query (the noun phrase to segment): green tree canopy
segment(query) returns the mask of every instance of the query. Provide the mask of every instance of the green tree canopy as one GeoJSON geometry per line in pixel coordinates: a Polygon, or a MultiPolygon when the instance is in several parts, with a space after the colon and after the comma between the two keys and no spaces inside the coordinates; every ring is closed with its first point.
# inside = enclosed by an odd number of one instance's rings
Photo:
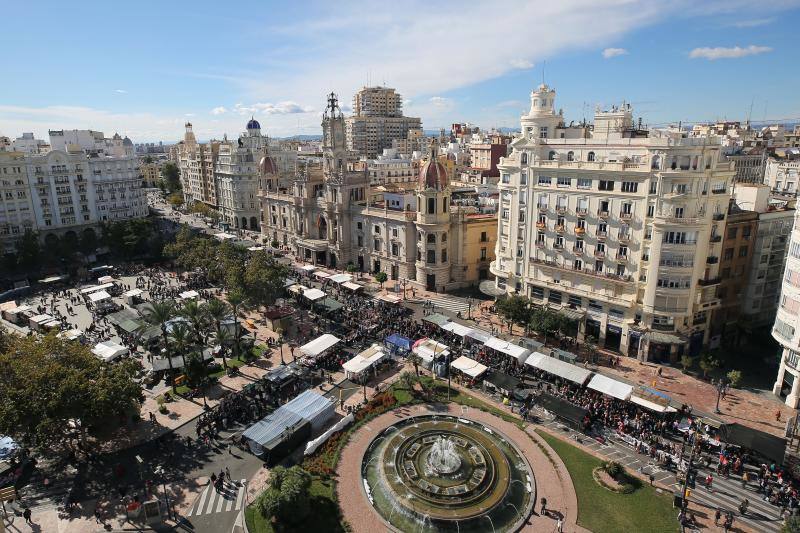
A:
{"type": "Polygon", "coordinates": [[[163,165],[161,170],[162,178],[166,189],[170,194],[180,190],[182,187],[180,180],[180,169],[174,162],[168,162],[163,165]]]}
{"type": "Polygon", "coordinates": [[[276,262],[272,256],[261,250],[252,253],[244,270],[243,281],[249,299],[254,305],[267,307],[274,304],[283,291],[283,286],[288,275],[288,270],[286,266],[276,262]]]}
{"type": "Polygon", "coordinates": [[[376,272],[375,278],[381,285],[381,289],[383,285],[388,279],[386,272],[381,271],[377,273],[376,272]]]}
{"type": "Polygon", "coordinates": [[[497,312],[508,322],[509,326],[513,329],[513,324],[524,324],[528,323],[531,311],[529,301],[526,297],[517,295],[512,295],[498,299],[496,303],[497,312]]]}
{"type": "Polygon", "coordinates": [[[49,448],[84,440],[91,429],[130,413],[138,413],[143,398],[139,384],[134,379],[139,364],[128,359],[108,365],[95,357],[87,346],[48,335],[44,338],[8,336],[4,338],[0,355],[0,434],[7,434],[28,445],[49,448]]]}
{"type": "Polygon", "coordinates": [[[310,510],[310,494],[311,478],[310,474],[298,465],[288,468],[281,466],[275,467],[270,474],[268,489],[258,498],[256,505],[258,510],[265,518],[275,519],[278,524],[295,524],[303,521],[310,510]]]}

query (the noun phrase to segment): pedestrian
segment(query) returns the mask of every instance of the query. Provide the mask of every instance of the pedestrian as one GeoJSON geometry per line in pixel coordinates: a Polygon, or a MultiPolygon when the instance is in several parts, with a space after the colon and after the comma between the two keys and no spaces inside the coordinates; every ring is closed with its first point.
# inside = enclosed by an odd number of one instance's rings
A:
{"type": "Polygon", "coordinates": [[[563,531],[563,519],[560,515],[557,520],[556,529],[557,533],[562,533],[563,531]]]}
{"type": "Polygon", "coordinates": [[[746,486],[749,481],[749,474],[746,470],[742,475],[742,488],[746,488],[746,486]]]}
{"type": "Polygon", "coordinates": [[[30,525],[34,525],[31,519],[32,514],[30,508],[26,507],[25,506],[23,513],[23,517],[25,520],[26,524],[30,525]]]}
{"type": "Polygon", "coordinates": [[[541,505],[541,509],[540,513],[541,515],[545,515],[547,510],[547,499],[543,496],[540,501],[541,505]]]}
{"type": "Polygon", "coordinates": [[[710,472],[705,479],[705,483],[706,489],[710,491],[712,488],[713,480],[713,476],[710,472]]]}
{"type": "Polygon", "coordinates": [[[214,485],[216,486],[216,483],[217,477],[215,473],[212,473],[210,477],[210,482],[214,485]]]}
{"type": "Polygon", "coordinates": [[[227,478],[230,482],[231,478],[232,480],[231,475],[229,469],[229,468],[226,464],[225,470],[225,474],[227,478]]]}
{"type": "Polygon", "coordinates": [[[714,522],[715,526],[718,526],[721,518],[722,512],[720,508],[717,508],[717,509],[714,516],[714,522]]]}
{"type": "Polygon", "coordinates": [[[780,422],[781,417],[781,413],[780,410],[777,410],[775,416],[775,420],[778,422],[780,422]]]}

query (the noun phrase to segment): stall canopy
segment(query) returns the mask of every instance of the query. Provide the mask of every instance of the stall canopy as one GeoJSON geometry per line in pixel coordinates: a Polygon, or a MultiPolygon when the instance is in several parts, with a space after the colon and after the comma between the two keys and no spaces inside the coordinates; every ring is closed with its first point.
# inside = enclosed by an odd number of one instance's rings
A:
{"type": "Polygon", "coordinates": [[[94,292],[89,295],[90,302],[94,303],[110,299],[111,297],[109,293],[104,290],[94,292]]]}
{"type": "Polygon", "coordinates": [[[646,398],[643,398],[637,395],[633,395],[629,398],[631,402],[641,406],[651,411],[659,413],[676,412],[675,409],[667,405],[662,405],[661,403],[655,402],[646,398]]]}
{"type": "Polygon", "coordinates": [[[377,344],[373,344],[373,345],[355,356],[351,359],[343,364],[344,369],[348,375],[348,377],[357,375],[381,361],[386,355],[383,347],[377,344]]]}
{"type": "Polygon", "coordinates": [[[631,385],[621,382],[600,374],[595,374],[591,379],[587,386],[589,388],[595,390],[604,394],[624,401],[628,400],[631,396],[633,389],[631,385]]]}
{"type": "Polygon", "coordinates": [[[767,458],[775,461],[780,465],[784,460],[786,448],[786,439],[755,429],[736,423],[722,424],[719,429],[720,440],[727,443],[750,449],[767,458]]]}
{"type": "Polygon", "coordinates": [[[375,297],[377,298],[375,299],[385,302],[393,304],[397,304],[401,302],[401,298],[397,296],[389,294],[381,294],[375,297]]]}
{"type": "Polygon", "coordinates": [[[517,388],[520,383],[520,379],[498,371],[493,371],[488,376],[484,377],[484,381],[489,383],[503,391],[510,392],[517,388]]]}
{"type": "Polygon", "coordinates": [[[539,369],[562,378],[576,383],[582,385],[588,380],[592,373],[587,370],[559,360],[541,353],[537,352],[526,359],[525,363],[539,369]]]}
{"type": "Polygon", "coordinates": [[[102,290],[106,290],[114,287],[114,283],[105,283],[105,284],[90,286],[80,290],[80,293],[83,295],[90,294],[94,292],[102,290]]]}
{"type": "Polygon", "coordinates": [[[340,339],[331,334],[324,334],[308,343],[300,347],[301,353],[307,356],[314,357],[324,352],[339,343],[340,339]]]}
{"type": "Polygon", "coordinates": [[[119,357],[128,353],[128,349],[125,347],[112,341],[104,341],[99,343],[92,349],[92,353],[105,362],[111,362],[119,357]]]}
{"type": "Polygon", "coordinates": [[[437,357],[449,354],[449,347],[432,339],[426,338],[418,341],[414,344],[412,352],[420,356],[426,364],[430,364],[436,356],[437,357]]]}
{"type": "Polygon", "coordinates": [[[184,291],[179,294],[180,298],[185,300],[190,299],[194,299],[199,297],[199,293],[197,291],[193,290],[188,290],[190,291],[184,291]]]}
{"type": "Polygon", "coordinates": [[[352,280],[352,276],[348,274],[337,274],[329,277],[328,279],[333,282],[337,284],[341,284],[352,280]]]}
{"type": "Polygon", "coordinates": [[[363,287],[362,286],[356,283],[350,282],[346,282],[341,284],[341,286],[355,292],[359,290],[363,287]]]}
{"type": "Polygon", "coordinates": [[[301,294],[308,290],[310,290],[305,286],[300,284],[296,284],[291,286],[287,289],[294,294],[301,294]]]}
{"type": "Polygon", "coordinates": [[[216,238],[222,241],[234,239],[236,239],[235,235],[222,232],[214,235],[216,238]]]}
{"type": "Polygon", "coordinates": [[[75,340],[81,337],[82,333],[80,329],[71,329],[60,332],[56,337],[61,338],[68,340],[75,340]]]}
{"type": "Polygon", "coordinates": [[[567,401],[556,397],[548,393],[542,393],[537,397],[536,402],[548,411],[550,411],[558,417],[576,426],[580,426],[588,411],[567,401]]]}
{"type": "Polygon", "coordinates": [[[330,297],[327,297],[318,304],[325,308],[326,311],[331,312],[341,309],[345,305],[335,299],[330,297]]]}
{"type": "Polygon", "coordinates": [[[140,289],[136,288],[125,292],[123,295],[126,297],[136,297],[141,296],[144,292],[140,289]]]}
{"type": "Polygon", "coordinates": [[[486,366],[472,359],[465,356],[462,356],[451,363],[452,368],[461,371],[461,372],[474,378],[478,377],[488,370],[486,366]]]}
{"type": "Polygon", "coordinates": [[[465,336],[472,331],[472,328],[463,325],[455,322],[449,322],[441,326],[443,330],[449,331],[461,337],[465,336]]]}
{"type": "Polygon", "coordinates": [[[322,279],[323,278],[329,278],[330,276],[331,275],[326,272],[322,271],[316,271],[315,273],[314,271],[314,276],[322,279]]]}
{"type": "Polygon", "coordinates": [[[473,339],[484,344],[489,341],[490,338],[492,338],[490,334],[482,330],[476,329],[471,329],[466,335],[467,338],[473,339]]]}
{"type": "Polygon", "coordinates": [[[319,289],[315,288],[304,290],[303,295],[304,297],[311,301],[315,301],[326,297],[326,293],[319,289]]]}
{"type": "Polygon", "coordinates": [[[52,276],[44,278],[45,279],[40,280],[40,283],[46,284],[50,284],[62,281],[67,281],[68,277],[64,275],[60,275],[62,276],[52,276]]]}
{"type": "Polygon", "coordinates": [[[422,320],[431,323],[435,324],[439,326],[442,326],[450,321],[448,317],[437,313],[433,313],[422,318],[422,320]]]}
{"type": "MultiPolygon", "coordinates": [[[[170,369],[171,368],[176,369],[184,367],[183,358],[179,355],[170,358],[172,364],[170,368],[170,362],[166,357],[157,356],[159,357],[153,357],[152,362],[152,367],[154,371],[170,369]]],[[[207,361],[213,359],[213,350],[210,348],[202,351],[202,360],[207,361]]]]}
{"type": "Polygon", "coordinates": [[[314,271],[317,268],[313,265],[305,265],[299,268],[302,270],[309,273],[314,271]]]}
{"type": "Polygon", "coordinates": [[[527,358],[529,357],[531,352],[525,348],[496,337],[491,337],[485,344],[485,346],[510,356],[517,360],[520,363],[524,363],[527,358]]]}
{"type": "Polygon", "coordinates": [[[386,343],[391,344],[401,349],[406,351],[410,351],[412,346],[412,341],[408,338],[395,333],[386,338],[385,341],[386,343]]]}
{"type": "Polygon", "coordinates": [[[111,276],[107,275],[106,276],[102,276],[97,279],[98,283],[103,284],[107,284],[114,283],[115,279],[111,276]]]}

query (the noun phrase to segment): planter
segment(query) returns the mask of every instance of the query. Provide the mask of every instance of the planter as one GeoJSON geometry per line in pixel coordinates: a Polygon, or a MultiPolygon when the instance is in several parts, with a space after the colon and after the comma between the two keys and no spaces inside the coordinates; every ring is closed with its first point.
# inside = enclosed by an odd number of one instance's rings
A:
{"type": "Polygon", "coordinates": [[[620,494],[629,494],[635,491],[636,487],[632,483],[630,478],[624,473],[619,474],[618,479],[613,478],[601,467],[596,467],[592,473],[595,482],[604,488],[612,492],[620,494]]]}

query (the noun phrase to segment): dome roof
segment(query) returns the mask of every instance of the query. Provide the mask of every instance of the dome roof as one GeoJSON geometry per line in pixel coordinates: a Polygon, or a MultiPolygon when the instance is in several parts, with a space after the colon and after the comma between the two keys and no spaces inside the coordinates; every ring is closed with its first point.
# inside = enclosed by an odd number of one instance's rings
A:
{"type": "Polygon", "coordinates": [[[259,170],[262,176],[273,175],[278,175],[277,166],[273,158],[268,155],[263,156],[259,163],[259,170]]]}
{"type": "Polygon", "coordinates": [[[247,130],[256,129],[261,129],[260,123],[252,117],[248,122],[246,128],[247,130]]]}
{"type": "Polygon", "coordinates": [[[419,187],[425,189],[429,188],[442,189],[446,188],[449,184],[446,168],[442,163],[435,159],[432,158],[421,168],[418,180],[419,187]]]}
{"type": "Polygon", "coordinates": [[[123,145],[128,146],[132,146],[133,144],[131,140],[126,136],[123,140],[123,145]]]}

